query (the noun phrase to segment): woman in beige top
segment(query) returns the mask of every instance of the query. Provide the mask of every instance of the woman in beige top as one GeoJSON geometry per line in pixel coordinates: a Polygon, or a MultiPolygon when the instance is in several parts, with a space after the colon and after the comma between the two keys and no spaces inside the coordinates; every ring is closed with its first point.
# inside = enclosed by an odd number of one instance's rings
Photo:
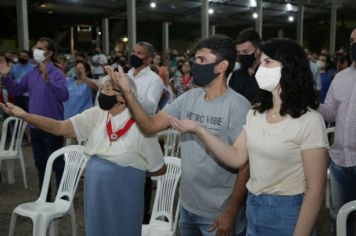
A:
{"type": "Polygon", "coordinates": [[[183,132],[194,132],[204,141],[209,149],[224,163],[232,167],[238,168],[248,161],[250,165],[250,178],[247,184],[247,188],[249,192],[247,202],[247,235],[287,236],[292,235],[315,235],[314,225],[324,196],[328,156],[327,152],[328,144],[324,122],[321,116],[315,110],[319,106],[318,97],[309,64],[301,47],[292,41],[284,39],[274,39],[267,42],[261,47],[262,53],[260,66],[256,74],[256,79],[260,88],[256,101],[247,116],[245,127],[232,146],[225,144],[198,124],[190,120],[181,120],[171,119],[172,126],[183,132]]]}

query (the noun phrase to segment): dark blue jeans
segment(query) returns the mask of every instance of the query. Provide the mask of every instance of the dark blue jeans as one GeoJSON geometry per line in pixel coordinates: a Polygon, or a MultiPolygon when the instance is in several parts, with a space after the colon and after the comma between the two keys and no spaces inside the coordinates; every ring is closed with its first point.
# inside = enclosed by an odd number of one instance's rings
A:
{"type": "MultiPolygon", "coordinates": [[[[331,203],[331,215],[333,219],[334,227],[336,224],[336,217],[339,210],[343,205],[351,201],[356,200],[356,166],[350,167],[343,167],[338,165],[332,161],[329,168],[330,170],[330,181],[331,203]]],[[[355,227],[356,216],[355,211],[349,215],[347,222],[347,235],[355,235],[355,227]]],[[[336,227],[333,228],[336,230],[336,227]]]]}
{"type": "MultiPolygon", "coordinates": [[[[38,173],[39,181],[39,190],[41,190],[44,178],[44,175],[48,158],[52,153],[62,147],[63,147],[64,139],[60,136],[56,136],[35,128],[31,128],[31,140],[33,152],[33,156],[38,173]]],[[[64,166],[64,162],[63,158],[57,158],[53,165],[53,171],[55,172],[56,178],[57,187],[58,187],[63,173],[64,166]]],[[[50,193],[51,188],[49,188],[49,197],[46,199],[49,200],[50,198],[50,193]]]]}

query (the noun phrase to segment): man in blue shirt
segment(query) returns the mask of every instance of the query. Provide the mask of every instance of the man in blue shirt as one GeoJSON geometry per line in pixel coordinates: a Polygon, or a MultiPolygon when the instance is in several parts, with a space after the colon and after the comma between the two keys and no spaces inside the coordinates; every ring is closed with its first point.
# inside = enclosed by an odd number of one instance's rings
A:
{"type": "MultiPolygon", "coordinates": [[[[16,83],[20,83],[24,75],[25,75],[32,70],[33,70],[34,66],[33,64],[29,62],[30,57],[29,56],[29,52],[26,50],[21,50],[18,55],[18,63],[13,66],[10,73],[12,78],[14,79],[16,83]]],[[[28,96],[28,92],[26,93],[25,93],[15,97],[15,104],[17,105],[26,111],[28,111],[28,100],[29,100],[28,96]]]]}

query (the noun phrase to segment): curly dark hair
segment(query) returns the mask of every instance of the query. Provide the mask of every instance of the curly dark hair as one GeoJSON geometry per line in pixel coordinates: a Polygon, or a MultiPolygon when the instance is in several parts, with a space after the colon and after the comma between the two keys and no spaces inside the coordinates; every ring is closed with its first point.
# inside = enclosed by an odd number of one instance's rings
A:
{"type": "Polygon", "coordinates": [[[201,40],[196,44],[195,48],[195,52],[198,50],[205,48],[210,49],[212,53],[216,56],[217,60],[216,61],[228,60],[229,65],[226,72],[225,73],[226,77],[232,71],[235,65],[236,59],[236,52],[234,44],[232,40],[232,39],[227,36],[218,34],[201,40]]]}
{"type": "MultiPolygon", "coordinates": [[[[308,108],[317,109],[319,105],[319,99],[312,73],[310,69],[310,65],[305,55],[303,48],[293,41],[286,39],[272,39],[262,44],[261,51],[270,58],[279,61],[282,65],[280,84],[281,89],[280,93],[280,97],[282,101],[281,107],[279,113],[282,117],[287,114],[294,118],[298,118],[307,112],[308,108]]],[[[261,113],[273,107],[272,93],[264,90],[259,89],[255,99],[253,109],[261,113]]]]}

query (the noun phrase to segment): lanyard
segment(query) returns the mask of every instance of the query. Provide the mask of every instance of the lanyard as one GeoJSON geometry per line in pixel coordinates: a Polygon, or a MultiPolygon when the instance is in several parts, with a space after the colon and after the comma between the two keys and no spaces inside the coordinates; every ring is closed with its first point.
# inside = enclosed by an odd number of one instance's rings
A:
{"type": "Polygon", "coordinates": [[[109,121],[109,113],[108,113],[106,125],[107,127],[107,131],[108,137],[111,142],[114,141],[118,140],[119,138],[127,133],[130,128],[134,123],[135,121],[133,117],[130,118],[126,123],[123,128],[113,133],[112,129],[111,120],[111,118],[109,121]]]}
{"type": "Polygon", "coordinates": [[[186,76],[182,75],[182,81],[185,89],[188,90],[190,82],[192,78],[192,76],[184,77],[186,76]]]}

